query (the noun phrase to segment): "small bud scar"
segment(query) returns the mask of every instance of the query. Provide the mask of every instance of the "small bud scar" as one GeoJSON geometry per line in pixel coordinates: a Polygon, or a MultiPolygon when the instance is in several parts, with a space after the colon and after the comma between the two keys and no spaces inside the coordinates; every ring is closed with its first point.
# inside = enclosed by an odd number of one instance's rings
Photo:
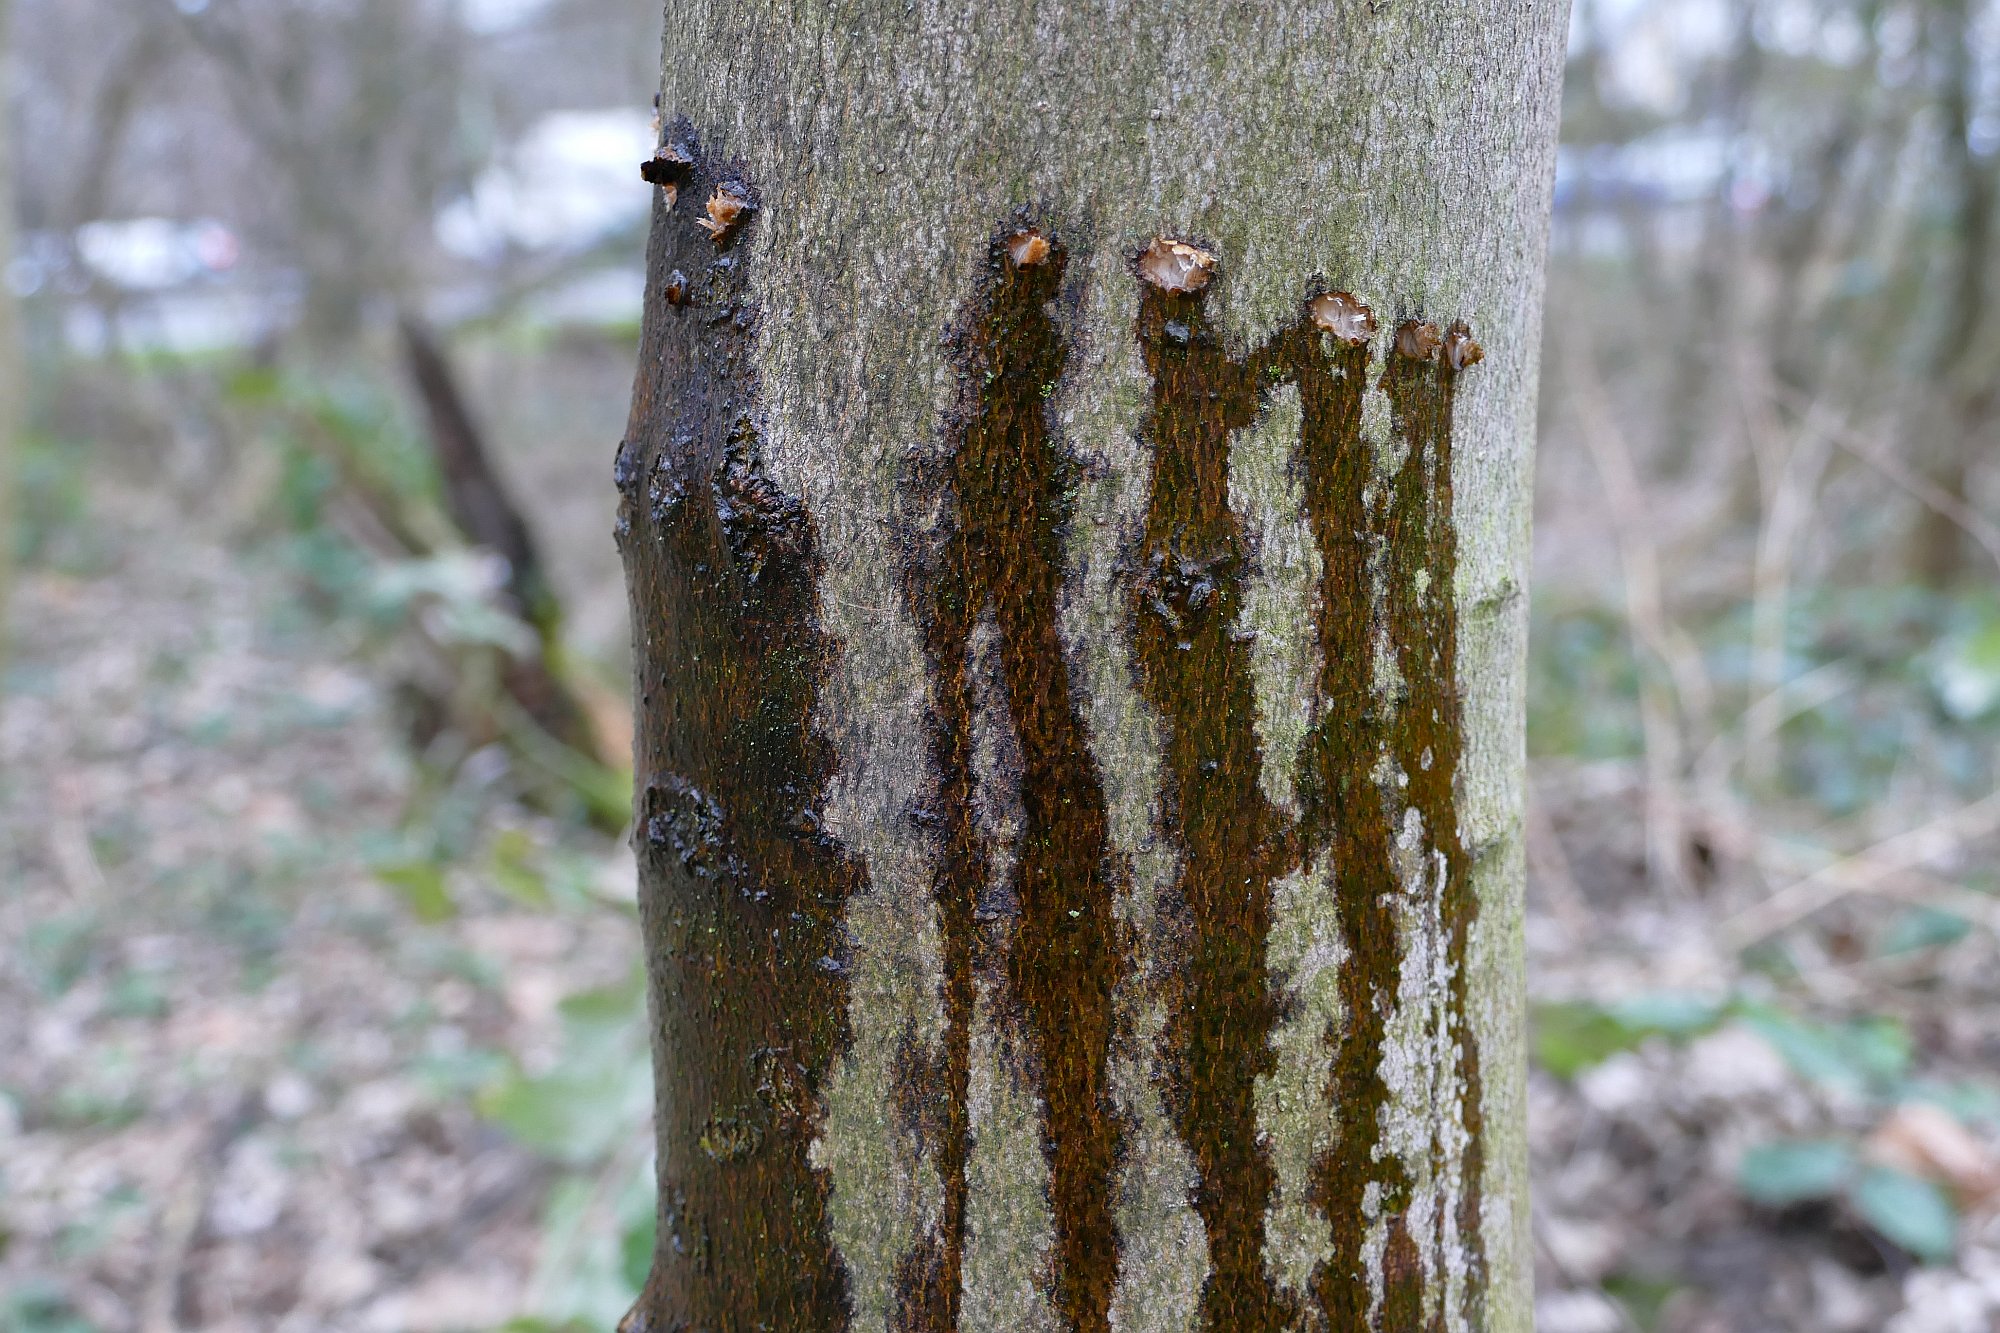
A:
{"type": "Polygon", "coordinates": [[[1453,325],[1446,334],[1443,343],[1443,355],[1445,363],[1454,371],[1463,371],[1483,360],[1485,353],[1481,346],[1472,336],[1468,326],[1461,322],[1453,325]]]}
{"type": "Polygon", "coordinates": [[[697,225],[703,228],[719,246],[740,223],[751,206],[748,199],[726,186],[718,186],[706,203],[706,217],[697,219],[697,225]]]}
{"type": "Polygon", "coordinates": [[[664,189],[672,196],[678,186],[686,180],[693,167],[693,155],[679,144],[667,144],[658,148],[652,158],[641,163],[640,172],[643,179],[664,189]]]}

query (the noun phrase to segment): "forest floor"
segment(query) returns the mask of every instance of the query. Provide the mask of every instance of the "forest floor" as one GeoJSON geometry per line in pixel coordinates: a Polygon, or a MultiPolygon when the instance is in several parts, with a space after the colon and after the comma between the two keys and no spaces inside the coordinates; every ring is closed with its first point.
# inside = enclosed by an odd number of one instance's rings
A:
{"type": "MultiPolygon", "coordinates": [[[[0,1328],[12,1333],[459,1329],[609,1327],[645,1250],[645,1071],[636,1013],[630,859],[619,845],[531,811],[511,796],[500,758],[472,756],[442,788],[411,757],[389,693],[357,656],[355,636],[314,610],[265,535],[188,520],[150,488],[95,481],[65,530],[19,580],[0,740],[0,1249],[0,1328]]],[[[1542,758],[1536,768],[1529,953],[1537,1020],[1530,1100],[1541,1333],[1980,1332],[2000,1328],[2000,1229],[1994,1225],[2000,1000],[1991,915],[1971,929],[1836,902],[1832,927],[1781,960],[1735,947],[1743,909],[1771,886],[1740,871],[1766,816],[1690,816],[1700,854],[1681,891],[1648,888],[1645,789],[1638,760],[1542,758]]],[[[1934,848],[1898,864],[1952,870],[1934,848]]]]}
{"type": "MultiPolygon", "coordinates": [[[[623,850],[538,818],[481,783],[496,767],[473,757],[452,792],[426,793],[381,687],[352,662],[352,644],[302,606],[292,572],[180,525],[153,497],[100,488],[90,496],[90,550],[24,575],[16,594],[9,698],[0,727],[0,1095],[0,1328],[10,1332],[492,1329],[533,1310],[600,1319],[624,1295],[561,1294],[578,1276],[551,1252],[549,1202],[565,1166],[523,1144],[478,1102],[517,1066],[536,1073],[562,1060],[564,999],[628,980],[636,962],[636,931],[616,900],[631,891],[623,850]],[[438,820],[463,826],[461,857],[440,887],[422,879],[432,849],[406,846],[406,817],[420,799],[438,820]],[[569,911],[494,888],[497,845],[516,881],[560,856],[564,875],[589,881],[569,911]],[[395,882],[450,895],[397,893],[395,882]]],[[[609,1096],[594,1113],[629,1120],[630,1097],[609,1096]]],[[[628,1127],[643,1158],[644,1122],[628,1127]]]]}

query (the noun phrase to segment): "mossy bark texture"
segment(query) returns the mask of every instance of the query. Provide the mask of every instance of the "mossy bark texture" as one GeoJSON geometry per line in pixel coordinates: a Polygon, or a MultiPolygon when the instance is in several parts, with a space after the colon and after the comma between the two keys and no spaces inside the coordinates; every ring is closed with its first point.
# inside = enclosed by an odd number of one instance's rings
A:
{"type": "Polygon", "coordinates": [[[653,1273],[627,1330],[1069,1331],[1522,1330],[1529,1328],[1520,968],[1523,585],[1541,275],[1566,6],[1534,0],[1283,0],[1223,6],[671,0],[648,295],[633,413],[616,465],[636,642],[638,847],[655,1035],[661,1216],[653,1273]]]}

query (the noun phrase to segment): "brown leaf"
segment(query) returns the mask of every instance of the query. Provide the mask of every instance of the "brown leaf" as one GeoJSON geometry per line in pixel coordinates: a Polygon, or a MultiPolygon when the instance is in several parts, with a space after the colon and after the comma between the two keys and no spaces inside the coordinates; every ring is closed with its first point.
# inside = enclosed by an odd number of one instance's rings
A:
{"type": "Polygon", "coordinates": [[[1931,1180],[1949,1189],[1963,1207],[1974,1209],[2000,1196],[2000,1155],[1943,1108],[1923,1103],[1904,1103],[1891,1112],[1867,1139],[1865,1153],[1869,1160],[1931,1180]]]}

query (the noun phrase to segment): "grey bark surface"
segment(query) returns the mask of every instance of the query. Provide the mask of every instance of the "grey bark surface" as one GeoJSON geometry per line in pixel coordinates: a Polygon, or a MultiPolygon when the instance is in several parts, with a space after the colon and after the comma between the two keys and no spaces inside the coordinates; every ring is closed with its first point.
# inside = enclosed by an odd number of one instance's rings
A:
{"type": "MultiPolygon", "coordinates": [[[[1232,349],[1260,344],[1316,292],[1345,288],[1375,309],[1378,367],[1401,319],[1467,320],[1487,355],[1457,389],[1450,470],[1456,528],[1457,683],[1465,738],[1456,776],[1457,818],[1479,904],[1463,966],[1480,1066],[1479,1274],[1435,1254],[1434,1327],[1530,1328],[1521,943],[1525,583],[1542,278],[1567,7],[1552,0],[1266,0],[1262,3],[668,0],[661,108],[760,193],[738,257],[759,315],[753,349],[763,467],[817,525],[819,617],[834,646],[814,718],[834,757],[824,827],[866,870],[842,915],[845,1034],[819,1096],[810,1145],[852,1329],[895,1329],[908,1260],[947,1206],[936,1138],[895,1113],[908,1065],[945,1041],[943,931],[933,893],[935,849],[909,813],[935,782],[924,732],[934,687],[903,579],[899,484],[908,454],[937,442],[958,395],[948,334],[975,301],[995,233],[1026,208],[1067,247],[1071,350],[1051,408],[1079,468],[1065,540],[1061,628],[1075,698],[1102,781],[1112,850],[1128,868],[1114,910],[1135,953],[1113,996],[1119,1035],[1107,1070],[1121,1137],[1113,1193],[1118,1253],[1108,1326],[1135,1333],[1198,1328],[1212,1259],[1192,1197],[1193,1165],[1161,1090],[1156,1048],[1169,1019],[1159,973],[1177,851],[1161,834],[1163,723],[1136,681],[1127,560],[1149,507],[1148,377],[1132,332],[1140,295],[1131,257],[1154,237],[1187,238],[1219,256],[1206,307],[1232,349]]],[[[1354,950],[1319,866],[1276,885],[1268,953],[1282,995],[1272,1070],[1258,1081],[1258,1136],[1277,1179],[1265,1218],[1264,1265],[1280,1292],[1304,1293],[1331,1244],[1307,1179],[1335,1124],[1327,1034],[1345,1023],[1336,978],[1354,950]]],[[[1074,1327],[1052,1288],[1050,1170],[1039,1102],[979,997],[971,1037],[963,1270],[954,1324],[966,1330],[1074,1327]]],[[[1241,618],[1255,634],[1256,724],[1269,800],[1292,810],[1318,655],[1311,595],[1320,572],[1289,461],[1299,401],[1285,390],[1234,440],[1228,491],[1255,553],[1241,618]]],[[[1406,959],[1381,1058],[1380,1153],[1400,1153],[1440,1198],[1453,1194],[1464,1111],[1441,1082],[1435,1016],[1450,983],[1414,895],[1398,909],[1406,959]]],[[[665,936],[648,923],[662,1072],[678,992],[661,967],[665,936]]],[[[1371,387],[1362,423],[1389,466],[1390,404],[1371,387]]],[[[1369,1239],[1372,1327],[1383,1327],[1384,1236],[1369,1239]]],[[[676,391],[648,334],[639,398],[676,391]]],[[[638,623],[640,692],[650,691],[648,642],[676,627],[638,623]]],[[[648,321],[664,309],[658,213],[648,321]]],[[[662,1118],[692,1092],[661,1073],[662,1118]]],[[[666,1200],[660,1265],[678,1224],[666,1200]]]]}

